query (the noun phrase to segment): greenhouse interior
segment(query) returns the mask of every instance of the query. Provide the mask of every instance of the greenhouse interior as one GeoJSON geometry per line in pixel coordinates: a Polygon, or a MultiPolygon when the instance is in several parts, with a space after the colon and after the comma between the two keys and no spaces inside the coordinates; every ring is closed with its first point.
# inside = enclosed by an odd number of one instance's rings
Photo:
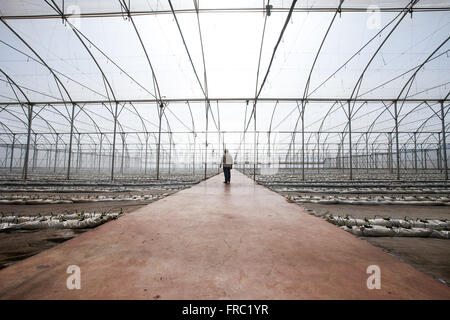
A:
{"type": "Polygon", "coordinates": [[[259,300],[340,299],[450,299],[450,187],[449,180],[450,100],[450,4],[446,1],[422,0],[365,1],[361,0],[288,1],[280,0],[192,0],[96,0],[1,0],[0,11],[0,299],[186,299],[190,300],[243,299],[259,300]]]}

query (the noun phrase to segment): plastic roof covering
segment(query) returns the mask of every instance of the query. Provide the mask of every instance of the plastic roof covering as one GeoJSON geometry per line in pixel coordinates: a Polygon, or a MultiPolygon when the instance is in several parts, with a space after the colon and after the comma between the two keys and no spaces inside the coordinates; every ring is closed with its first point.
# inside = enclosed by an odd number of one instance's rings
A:
{"type": "MultiPolygon", "coordinates": [[[[60,18],[50,18],[59,14],[44,1],[3,0],[0,11],[3,19],[23,40],[19,39],[5,24],[0,24],[0,68],[23,89],[26,97],[12,87],[4,74],[0,74],[0,102],[51,102],[54,106],[35,106],[35,112],[39,114],[33,122],[33,132],[69,132],[70,107],[61,102],[77,101],[85,108],[77,114],[76,132],[111,132],[113,127],[112,115],[107,109],[108,103],[91,105],[82,101],[130,101],[154,99],[156,95],[151,71],[138,37],[119,1],[54,1],[67,14],[100,14],[86,19],[69,15],[68,21],[76,27],[83,40],[60,18]],[[69,92],[70,98],[55,81],[54,77],[26,44],[30,46],[55,72],[69,92]],[[102,71],[110,86],[105,83],[102,71]]],[[[443,99],[448,96],[450,79],[449,61],[450,7],[447,1],[420,1],[414,5],[414,12],[405,16],[396,27],[402,16],[400,10],[408,5],[409,1],[343,1],[342,13],[337,15],[318,55],[306,96],[311,99],[342,99],[344,103],[331,101],[308,103],[305,113],[305,130],[329,132],[347,131],[347,118],[342,108],[346,99],[443,99]],[[374,20],[374,12],[366,9],[374,5],[381,9],[380,20],[374,20]],[[352,94],[362,73],[363,77],[356,96],[352,94]],[[412,86],[402,90],[417,70],[412,86]],[[424,61],[428,61],[421,69],[417,69],[424,61]],[[438,8],[442,10],[416,10],[438,8]]],[[[251,111],[252,103],[213,101],[218,98],[254,98],[260,48],[265,16],[263,8],[264,1],[199,1],[202,40],[193,1],[173,0],[177,18],[202,86],[205,87],[202,45],[204,49],[208,94],[212,101],[208,129],[212,132],[220,127],[222,131],[243,131],[251,111]]],[[[294,102],[275,102],[284,98],[302,98],[313,63],[340,1],[298,1],[277,51],[257,106],[257,131],[298,131],[299,105],[294,102]]],[[[162,98],[184,100],[168,104],[162,131],[205,131],[205,103],[190,101],[192,116],[185,101],[205,98],[198,83],[167,1],[126,1],[133,13],[132,17],[155,72],[162,98]]],[[[432,112],[439,110],[439,103],[405,102],[400,104],[401,131],[440,131],[440,121],[432,112]]],[[[389,102],[363,102],[354,104],[355,113],[352,125],[354,131],[393,131],[393,118],[385,110],[389,102]]],[[[119,118],[121,132],[158,131],[158,118],[155,103],[125,103],[119,118]]],[[[268,67],[272,53],[288,13],[291,1],[270,1],[274,10],[267,19],[262,50],[258,87],[268,67]]],[[[25,133],[26,116],[19,106],[11,106],[0,114],[0,120],[15,132],[25,133]]],[[[192,143],[192,137],[178,133],[177,140],[192,143]]],[[[290,134],[278,133],[278,141],[289,141],[290,134]]],[[[215,135],[211,134],[210,140],[214,144],[215,135]]],[[[131,134],[136,141],[142,138],[131,134]]]]}

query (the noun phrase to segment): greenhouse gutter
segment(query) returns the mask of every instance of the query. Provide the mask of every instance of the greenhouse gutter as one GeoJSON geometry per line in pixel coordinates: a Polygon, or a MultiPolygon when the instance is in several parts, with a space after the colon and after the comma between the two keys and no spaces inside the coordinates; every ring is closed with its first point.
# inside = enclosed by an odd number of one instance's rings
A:
{"type": "MultiPolygon", "coordinates": [[[[299,98],[274,98],[257,98],[258,102],[302,102],[311,103],[334,102],[346,102],[350,101],[355,102],[391,102],[395,101],[410,102],[414,103],[419,102],[446,102],[450,101],[450,97],[442,98],[412,99],[382,98],[371,98],[367,99],[359,98],[354,99],[342,98],[309,98],[305,99],[299,98]]],[[[51,105],[68,103],[81,104],[104,104],[112,102],[108,100],[78,100],[80,101],[73,100],[72,102],[68,101],[32,101],[31,104],[36,105],[51,105]]],[[[256,98],[208,98],[209,101],[214,102],[241,102],[254,101],[256,98]]],[[[206,98],[175,98],[173,99],[164,99],[163,101],[167,103],[198,102],[205,102],[206,98]]],[[[133,99],[123,100],[121,99],[114,101],[118,103],[155,103],[160,101],[156,99],[133,99]]],[[[4,106],[25,105],[29,103],[25,102],[0,102],[0,106],[4,106]]]]}
{"type": "MultiPolygon", "coordinates": [[[[111,17],[122,17],[125,15],[136,16],[157,15],[172,14],[172,10],[150,10],[132,11],[125,13],[120,11],[102,12],[91,12],[76,14],[63,14],[67,18],[88,18],[111,17]]],[[[205,8],[197,10],[200,13],[265,13],[267,9],[263,8],[205,8]]],[[[0,17],[3,19],[15,20],[26,19],[60,19],[62,15],[56,14],[51,14],[29,15],[23,14],[21,15],[5,15],[0,17]]],[[[294,8],[293,12],[300,13],[320,13],[335,12],[337,8],[335,7],[303,7],[299,8],[294,8]]],[[[420,7],[411,9],[411,12],[425,12],[450,11],[450,7],[420,7]]],[[[368,7],[344,7],[340,9],[340,13],[361,13],[368,12],[368,7]]],[[[404,11],[404,8],[398,7],[381,7],[377,9],[381,12],[390,12],[392,13],[404,11]]],[[[197,13],[196,8],[191,8],[187,9],[183,9],[173,10],[177,14],[189,13],[192,14],[197,13]]],[[[274,8],[270,11],[273,13],[277,12],[281,13],[290,11],[288,7],[284,8],[274,8]]]]}

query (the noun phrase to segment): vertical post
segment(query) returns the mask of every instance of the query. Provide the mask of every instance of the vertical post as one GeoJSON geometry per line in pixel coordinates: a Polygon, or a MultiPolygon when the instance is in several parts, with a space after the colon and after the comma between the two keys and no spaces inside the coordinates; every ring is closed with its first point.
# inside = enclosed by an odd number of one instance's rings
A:
{"type": "Polygon", "coordinates": [[[393,173],[393,155],[392,148],[393,150],[392,141],[392,134],[393,133],[389,132],[389,139],[388,148],[389,148],[388,152],[388,156],[389,170],[392,175],[393,173]]]}
{"type": "Polygon", "coordinates": [[[67,144],[65,144],[64,148],[64,152],[63,165],[63,169],[65,169],[66,160],[67,152],[67,144]]]}
{"type": "MultiPolygon", "coordinates": [[[[218,134],[218,156],[221,157],[223,153],[221,149],[221,133],[219,129],[218,134]]],[[[218,171],[216,172],[220,173],[220,168],[221,167],[217,166],[218,171]]],[[[219,128],[220,130],[220,125],[219,128]]]]}
{"type": "Polygon", "coordinates": [[[51,148],[45,150],[46,152],[46,166],[45,164],[46,169],[49,169],[50,167],[50,160],[51,148]]]}
{"type": "Polygon", "coordinates": [[[442,174],[441,157],[441,152],[440,148],[441,142],[440,132],[438,135],[438,144],[436,148],[436,161],[437,168],[442,174]]]}
{"type": "Polygon", "coordinates": [[[368,134],[366,131],[366,145],[365,143],[366,151],[366,161],[367,173],[369,173],[369,155],[368,140],[368,134]]]}
{"type": "Polygon", "coordinates": [[[341,139],[341,152],[340,165],[342,169],[343,174],[345,174],[345,155],[344,151],[345,147],[344,140],[344,132],[342,132],[341,139]]]}
{"type": "Polygon", "coordinates": [[[118,102],[116,102],[115,107],[115,111],[113,116],[114,120],[113,137],[112,153],[111,160],[111,176],[110,178],[112,182],[114,180],[114,176],[115,158],[115,151],[116,141],[117,123],[118,106],[118,102]]]}
{"type": "Polygon", "coordinates": [[[418,166],[417,149],[417,136],[415,131],[414,134],[414,165],[415,171],[417,174],[418,170],[418,166]]]}
{"type": "Polygon", "coordinates": [[[444,166],[444,179],[447,180],[448,180],[448,165],[447,160],[448,162],[447,155],[446,135],[445,120],[444,106],[444,101],[441,101],[441,114],[442,134],[442,143],[444,166]]]}
{"type": "Polygon", "coordinates": [[[58,145],[59,138],[59,134],[57,132],[56,135],[56,142],[55,149],[54,166],[54,173],[56,173],[57,161],[58,145]]]}
{"type": "Polygon", "coordinates": [[[256,101],[255,99],[254,106],[254,146],[253,163],[253,179],[256,180],[256,101]]]}
{"type": "Polygon", "coordinates": [[[23,152],[23,149],[24,145],[22,144],[20,145],[20,149],[19,164],[23,163],[22,162],[23,152]]]}
{"type": "Polygon", "coordinates": [[[424,168],[427,169],[427,157],[428,149],[425,149],[424,152],[424,168]]]}
{"type": "Polygon", "coordinates": [[[121,135],[122,145],[121,156],[121,160],[120,175],[123,176],[124,170],[124,160],[125,144],[125,135],[122,131],[121,135]]]}
{"type": "Polygon", "coordinates": [[[14,155],[15,139],[15,134],[13,134],[12,145],[11,149],[10,162],[10,172],[12,172],[13,162],[14,155]]]}
{"type": "Polygon", "coordinates": [[[95,169],[91,171],[95,171],[96,167],[97,159],[97,145],[98,144],[94,143],[94,149],[93,153],[91,150],[91,161],[89,162],[90,168],[95,169]]]}
{"type": "Polygon", "coordinates": [[[147,175],[147,169],[148,153],[148,139],[149,135],[148,132],[146,132],[145,137],[146,144],[145,153],[144,170],[144,175],[147,175]]]}
{"type": "Polygon", "coordinates": [[[81,136],[82,135],[78,134],[77,149],[77,157],[76,172],[78,173],[81,166],[81,136]]]}
{"type": "MultiPolygon", "coordinates": [[[[243,172],[245,175],[246,163],[246,142],[245,137],[246,139],[246,133],[245,128],[244,126],[243,141],[243,151],[242,155],[243,161],[243,172]]],[[[246,118],[246,115],[245,116],[246,118]]]]}
{"type": "MultiPolygon", "coordinates": [[[[220,129],[218,135],[219,136],[219,140],[218,141],[219,145],[218,147],[219,151],[218,154],[220,160],[224,152],[222,137],[220,129]]],[[[220,173],[220,166],[218,166],[218,173],[220,173]]]]}
{"type": "Polygon", "coordinates": [[[335,167],[336,169],[340,169],[340,161],[341,149],[341,145],[342,144],[338,143],[337,148],[336,160],[335,167]]]}
{"type": "Polygon", "coordinates": [[[205,148],[204,163],[205,167],[204,168],[204,179],[206,179],[207,175],[207,158],[208,140],[208,124],[209,114],[209,110],[208,105],[209,107],[209,101],[207,101],[205,102],[206,114],[206,122],[205,141],[205,148]]]}
{"type": "Polygon", "coordinates": [[[320,159],[320,134],[321,133],[317,132],[317,173],[320,173],[319,163],[320,159]]]}
{"type": "Polygon", "coordinates": [[[405,142],[404,155],[404,167],[406,171],[407,169],[407,165],[408,167],[407,160],[408,162],[407,153],[407,149],[406,144],[405,142]]]}
{"type": "Polygon", "coordinates": [[[100,133],[100,141],[99,150],[98,167],[98,171],[99,175],[101,171],[101,163],[102,149],[102,145],[103,135],[104,134],[100,133]]]}
{"type": "Polygon", "coordinates": [[[196,153],[195,155],[196,147],[196,134],[197,133],[193,132],[193,138],[194,142],[193,149],[193,154],[192,158],[193,166],[193,176],[195,176],[195,159],[196,153]]]}
{"type": "Polygon", "coordinates": [[[378,152],[375,153],[374,148],[373,150],[374,146],[372,144],[372,153],[374,157],[373,160],[374,161],[373,165],[375,169],[378,169],[378,152]]]}
{"type": "Polygon", "coordinates": [[[156,158],[157,156],[156,162],[157,160],[156,166],[157,176],[157,180],[159,180],[160,174],[160,154],[161,134],[161,130],[163,110],[164,106],[162,102],[160,102],[160,103],[158,106],[159,126],[158,138],[157,149],[157,153],[156,158]]]}
{"type": "Polygon", "coordinates": [[[349,139],[349,156],[350,174],[350,180],[354,179],[353,178],[353,172],[352,153],[352,140],[351,121],[351,114],[350,101],[348,101],[348,121],[349,139]]]}
{"type": "Polygon", "coordinates": [[[73,136],[74,123],[75,111],[75,104],[72,104],[72,111],[70,123],[70,131],[69,146],[68,155],[67,168],[67,172],[66,179],[69,180],[70,178],[70,173],[72,156],[73,136]]]}
{"type": "Polygon", "coordinates": [[[317,171],[319,175],[320,171],[320,167],[319,165],[320,157],[320,135],[318,131],[317,136],[317,171]]]}
{"type": "Polygon", "coordinates": [[[305,178],[305,152],[304,135],[304,114],[305,108],[303,104],[302,105],[301,117],[302,125],[302,179],[304,182],[305,178]]]}
{"type": "Polygon", "coordinates": [[[400,178],[400,162],[399,143],[398,123],[398,118],[397,101],[394,101],[394,113],[395,127],[396,147],[396,155],[397,175],[397,180],[401,179],[400,178]]]}
{"type": "Polygon", "coordinates": [[[168,168],[168,174],[170,177],[171,171],[171,160],[172,144],[172,132],[170,132],[169,135],[169,151],[168,168]]]}
{"type": "Polygon", "coordinates": [[[37,134],[34,134],[34,139],[33,152],[32,167],[32,171],[34,171],[36,166],[37,160],[37,156],[38,152],[37,147],[37,134]]]}
{"type": "Polygon", "coordinates": [[[259,132],[257,133],[256,144],[256,162],[258,165],[259,159],[259,132]]]}
{"type": "Polygon", "coordinates": [[[33,105],[31,104],[29,105],[28,106],[28,124],[27,141],[25,155],[23,168],[22,177],[23,180],[27,180],[28,174],[29,151],[30,147],[31,139],[31,133],[33,109],[33,105]]]}
{"type": "Polygon", "coordinates": [[[7,144],[5,144],[6,149],[4,163],[4,168],[7,168],[7,164],[9,152],[9,145],[7,144]]]}

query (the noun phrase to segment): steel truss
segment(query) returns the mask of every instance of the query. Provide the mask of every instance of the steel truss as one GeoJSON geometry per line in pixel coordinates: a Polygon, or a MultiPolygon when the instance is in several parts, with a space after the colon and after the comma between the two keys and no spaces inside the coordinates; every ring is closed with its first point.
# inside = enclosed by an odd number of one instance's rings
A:
{"type": "MultiPolygon", "coordinates": [[[[8,168],[11,173],[20,166],[23,180],[28,180],[28,167],[31,161],[32,171],[36,171],[40,160],[39,151],[48,152],[44,167],[56,173],[64,169],[66,179],[71,179],[71,169],[76,155],[76,173],[82,169],[83,157],[89,157],[89,169],[101,173],[106,169],[110,170],[110,180],[116,178],[118,135],[121,139],[120,166],[120,177],[128,169],[137,167],[146,174],[153,164],[148,161],[153,155],[157,180],[160,176],[160,161],[163,157],[170,174],[173,157],[179,153],[186,152],[193,175],[200,162],[207,178],[208,163],[213,165],[224,146],[225,136],[235,134],[240,136],[240,143],[230,147],[236,152],[237,162],[245,170],[248,163],[252,164],[254,178],[258,167],[271,162],[271,158],[279,156],[279,163],[292,169],[300,168],[305,180],[305,170],[316,164],[319,173],[319,164],[344,171],[348,169],[349,179],[353,179],[353,170],[386,168],[400,180],[402,169],[428,169],[431,164],[442,173],[443,179],[448,180],[447,138],[449,125],[446,117],[449,110],[449,94],[431,99],[416,99],[409,96],[409,91],[421,68],[444,53],[438,54],[450,37],[431,50],[426,60],[406,73],[412,73],[396,97],[364,99],[359,91],[366,72],[372,62],[406,16],[422,12],[450,11],[450,6],[421,7],[420,1],[412,0],[404,7],[380,7],[378,11],[398,14],[342,66],[338,68],[337,72],[359,53],[374,39],[386,30],[386,34],[358,78],[349,97],[310,97],[318,88],[310,90],[310,80],[323,45],[338,16],[367,11],[367,7],[348,7],[343,0],[335,8],[319,7],[306,7],[294,0],[289,7],[272,8],[270,12],[284,12],[288,14],[271,57],[272,62],[291,15],[300,12],[329,12],[334,13],[310,68],[308,78],[301,97],[270,98],[260,96],[271,67],[270,63],[260,84],[260,70],[258,62],[254,97],[219,98],[209,96],[207,74],[200,16],[207,13],[252,12],[267,13],[268,8],[203,8],[194,0],[193,8],[176,9],[169,0],[170,9],[157,10],[134,10],[126,0],[119,0],[121,10],[95,13],[84,12],[75,17],[84,18],[122,17],[130,23],[140,44],[152,76],[152,83],[145,85],[139,83],[99,48],[67,19],[74,17],[64,6],[60,7],[54,0],[45,0],[54,13],[39,15],[29,14],[0,16],[2,24],[33,53],[32,59],[46,68],[53,77],[60,95],[49,101],[30,101],[24,90],[4,69],[0,70],[14,93],[16,101],[0,102],[0,110],[18,119],[27,130],[23,132],[15,131],[10,124],[0,122],[5,132],[0,133],[0,147],[5,150],[4,168],[8,168]],[[7,21],[20,19],[60,19],[69,26],[96,66],[104,83],[104,99],[79,101],[72,98],[68,89],[64,84],[62,77],[76,81],[55,70],[37,52],[7,21]],[[203,97],[174,99],[165,97],[160,91],[158,78],[148,53],[151,48],[145,47],[133,16],[169,14],[173,16],[203,97]],[[153,97],[148,99],[118,99],[111,85],[110,80],[93,54],[94,50],[98,51],[153,97]],[[196,14],[204,73],[201,81],[193,62],[177,18],[178,14],[196,14]],[[248,117],[246,112],[243,131],[221,131],[219,104],[241,103],[247,107],[251,102],[252,108],[248,117]],[[293,131],[272,130],[273,115],[285,103],[293,103],[298,114],[293,131]],[[171,131],[166,112],[171,112],[169,105],[180,107],[184,104],[190,110],[191,126],[182,124],[191,131],[171,131]],[[369,102],[381,105],[381,112],[365,131],[352,129],[352,122],[369,102]],[[318,131],[306,131],[305,112],[317,103],[328,103],[332,105],[323,117],[318,131]],[[399,130],[403,120],[419,108],[429,108],[433,114],[414,131],[399,130]],[[102,130],[89,109],[92,105],[102,105],[111,115],[114,126],[113,132],[102,130]],[[342,131],[323,130],[324,122],[338,109],[346,115],[347,121],[342,131]],[[158,131],[149,130],[147,126],[150,122],[140,114],[135,105],[155,106],[158,113],[158,131]],[[46,108],[63,117],[70,128],[69,132],[56,131],[51,121],[43,118],[39,113],[46,108]],[[274,107],[268,131],[256,130],[257,107],[274,107]],[[196,128],[191,108],[192,103],[205,105],[206,129],[201,131],[196,128]],[[121,123],[119,116],[123,110],[128,110],[138,117],[143,130],[128,130],[125,123],[121,123]],[[77,117],[81,112],[91,120],[95,132],[82,132],[77,126],[77,117]],[[394,122],[394,128],[385,131],[373,130],[383,114],[389,114],[394,122]],[[435,131],[425,131],[426,123],[433,118],[440,120],[440,129],[435,131]],[[217,131],[217,140],[212,143],[208,133],[210,115],[217,131]],[[192,135],[193,143],[178,143],[173,139],[177,134],[192,135]],[[278,142],[276,151],[270,140],[276,135],[288,135],[288,142],[278,142]],[[50,131],[35,130],[34,118],[42,119],[50,131]],[[20,108],[26,117],[25,121],[12,112],[10,108],[20,108]],[[411,111],[401,114],[404,104],[418,104],[411,111]],[[200,134],[204,135],[204,144],[196,147],[197,139],[200,134]],[[253,134],[253,143],[246,142],[247,134],[253,134]],[[215,102],[217,106],[217,122],[212,107],[215,102]],[[253,159],[248,161],[249,149],[253,149],[253,159]],[[301,135],[301,148],[296,140],[297,133],[301,135]],[[162,130],[162,123],[165,119],[168,130],[162,130]],[[126,141],[135,136],[138,142],[126,141]],[[166,136],[169,142],[162,142],[162,136],[166,136]],[[267,147],[259,145],[267,139],[267,147]],[[253,119],[253,130],[248,130],[253,119]],[[17,148],[20,152],[19,162],[17,158],[17,148]],[[435,153],[436,157],[430,158],[430,153],[435,153]],[[264,155],[267,160],[258,160],[264,155]],[[77,148],[74,152],[74,138],[77,148]],[[31,150],[34,155],[30,161],[31,150]]],[[[270,14],[266,14],[261,40],[260,62],[266,22],[270,14]]]]}

